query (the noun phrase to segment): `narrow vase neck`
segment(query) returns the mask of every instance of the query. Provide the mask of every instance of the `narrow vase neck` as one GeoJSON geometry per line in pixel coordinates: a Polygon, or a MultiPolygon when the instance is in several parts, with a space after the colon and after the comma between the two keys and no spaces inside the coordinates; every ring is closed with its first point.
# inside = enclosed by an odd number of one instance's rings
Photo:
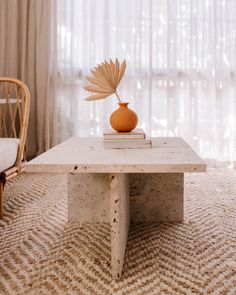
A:
{"type": "Polygon", "coordinates": [[[118,106],[123,107],[127,107],[129,103],[127,102],[123,102],[118,104],[120,105],[118,106]]]}

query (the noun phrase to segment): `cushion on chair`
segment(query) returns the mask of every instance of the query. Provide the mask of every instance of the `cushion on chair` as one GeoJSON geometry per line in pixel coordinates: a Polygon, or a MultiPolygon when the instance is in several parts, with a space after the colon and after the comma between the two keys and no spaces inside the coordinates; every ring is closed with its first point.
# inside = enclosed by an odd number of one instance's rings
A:
{"type": "Polygon", "coordinates": [[[13,166],[15,162],[17,157],[17,153],[18,147],[20,140],[17,138],[0,138],[0,172],[1,172],[13,166]]]}

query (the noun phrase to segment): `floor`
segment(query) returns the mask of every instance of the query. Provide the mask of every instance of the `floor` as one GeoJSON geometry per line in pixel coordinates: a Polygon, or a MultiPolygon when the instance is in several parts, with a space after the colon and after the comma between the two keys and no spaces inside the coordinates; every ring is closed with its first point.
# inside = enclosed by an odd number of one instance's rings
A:
{"type": "Polygon", "coordinates": [[[5,201],[5,217],[0,223],[0,294],[118,294],[174,294],[236,294],[236,172],[214,172],[185,175],[185,222],[181,224],[138,224],[131,226],[125,261],[124,273],[121,282],[112,282],[110,270],[110,229],[109,224],[103,224],[97,225],[88,223],[82,226],[75,224],[67,224],[66,176],[62,175],[25,174],[10,181],[6,188],[5,201]]]}

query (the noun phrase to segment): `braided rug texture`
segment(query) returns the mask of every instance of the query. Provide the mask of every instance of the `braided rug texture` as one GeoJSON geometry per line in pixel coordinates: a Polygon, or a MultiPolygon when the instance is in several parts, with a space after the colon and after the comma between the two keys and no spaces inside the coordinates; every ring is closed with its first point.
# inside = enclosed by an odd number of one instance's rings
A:
{"type": "Polygon", "coordinates": [[[185,222],[178,224],[139,224],[131,225],[125,260],[123,278],[118,282],[112,282],[110,268],[110,229],[109,224],[98,225],[89,223],[82,226],[75,224],[67,224],[66,175],[25,174],[15,178],[8,183],[5,190],[5,214],[4,219],[0,221],[0,294],[93,294],[117,294],[165,294],[169,295],[184,294],[236,294],[236,172],[210,172],[201,174],[189,174],[185,176],[185,222]]]}

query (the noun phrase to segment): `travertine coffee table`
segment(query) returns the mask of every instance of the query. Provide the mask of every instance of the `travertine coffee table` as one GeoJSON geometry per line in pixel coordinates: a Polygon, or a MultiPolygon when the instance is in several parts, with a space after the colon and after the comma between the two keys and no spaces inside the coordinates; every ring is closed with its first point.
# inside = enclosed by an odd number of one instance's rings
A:
{"type": "Polygon", "coordinates": [[[152,138],[153,149],[119,149],[103,150],[103,138],[72,138],[60,144],[29,162],[26,168],[26,172],[49,173],[68,173],[68,222],[111,222],[111,265],[113,278],[117,279],[121,277],[130,222],[183,222],[183,206],[184,172],[206,172],[206,165],[188,145],[180,138],[152,138]]]}

